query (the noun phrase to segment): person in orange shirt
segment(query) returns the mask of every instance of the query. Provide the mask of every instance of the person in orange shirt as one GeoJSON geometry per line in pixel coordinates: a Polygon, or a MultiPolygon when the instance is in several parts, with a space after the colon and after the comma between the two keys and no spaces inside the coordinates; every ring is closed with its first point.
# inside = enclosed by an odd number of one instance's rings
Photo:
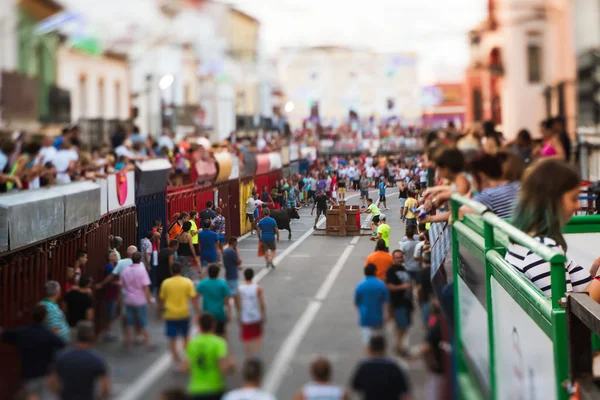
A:
{"type": "Polygon", "coordinates": [[[186,211],[178,215],[176,213],[173,218],[177,218],[175,222],[172,223],[167,232],[169,241],[176,240],[178,236],[182,233],[182,229],[183,223],[189,221],[190,217],[186,211]]]}
{"type": "Polygon", "coordinates": [[[388,253],[386,245],[384,239],[378,239],[376,246],[375,252],[371,253],[366,260],[365,265],[371,264],[375,264],[377,268],[376,271],[376,277],[381,280],[385,282],[386,274],[388,269],[393,263],[393,259],[392,255],[388,253]]]}

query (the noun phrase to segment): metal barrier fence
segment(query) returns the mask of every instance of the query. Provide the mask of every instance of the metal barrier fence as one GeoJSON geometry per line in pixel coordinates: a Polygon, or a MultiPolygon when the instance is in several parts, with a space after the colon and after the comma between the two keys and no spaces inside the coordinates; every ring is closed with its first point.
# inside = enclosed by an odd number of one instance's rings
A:
{"type": "Polygon", "coordinates": [[[158,219],[162,220],[163,231],[161,247],[167,246],[166,237],[167,224],[166,193],[156,193],[136,198],[137,226],[137,235],[138,241],[145,236],[147,232],[151,231],[153,226],[154,221],[158,219]]]}
{"type": "MultiPolygon", "coordinates": [[[[452,251],[454,282],[456,349],[458,361],[458,394],[460,399],[482,399],[535,398],[567,400],[570,396],[567,390],[569,373],[567,327],[566,314],[564,309],[566,288],[565,265],[566,259],[564,255],[544,245],[486,210],[481,204],[457,195],[452,195],[453,224],[452,229],[452,251]],[[551,297],[545,297],[538,288],[503,259],[510,241],[526,247],[551,265],[551,297]],[[458,208],[465,204],[481,215],[467,215],[462,221],[458,219],[458,208]]],[[[565,229],[565,234],[597,234],[600,229],[598,216],[573,217],[565,229]]]]}

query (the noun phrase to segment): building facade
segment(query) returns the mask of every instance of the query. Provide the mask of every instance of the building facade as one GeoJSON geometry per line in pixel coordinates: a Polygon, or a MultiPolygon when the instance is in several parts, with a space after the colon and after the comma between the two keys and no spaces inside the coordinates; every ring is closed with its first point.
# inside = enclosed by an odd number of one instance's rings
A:
{"type": "Polygon", "coordinates": [[[57,84],[70,92],[71,104],[71,122],[80,124],[86,140],[93,144],[101,144],[107,142],[110,134],[114,132],[118,124],[130,119],[131,107],[129,91],[130,84],[128,60],[126,56],[110,52],[106,52],[101,56],[90,55],[62,44],[58,51],[57,60],[57,84]]]}
{"type": "Polygon", "coordinates": [[[576,76],[575,52],[573,45],[572,3],[565,0],[488,0],[488,18],[470,32],[471,54],[470,64],[467,69],[465,83],[467,100],[466,123],[493,121],[508,139],[515,137],[519,130],[528,129],[534,136],[538,135],[540,122],[547,117],[562,115],[566,119],[569,132],[574,135],[577,114],[575,81],[576,76]]]}
{"type": "Polygon", "coordinates": [[[420,91],[417,74],[417,60],[415,54],[380,54],[365,50],[336,47],[313,47],[311,48],[290,48],[282,50],[278,62],[278,76],[280,86],[286,97],[286,112],[291,125],[296,127],[309,118],[319,118],[322,123],[335,125],[346,120],[350,112],[355,112],[361,117],[375,116],[380,118],[399,117],[410,124],[421,118],[420,91]]]}

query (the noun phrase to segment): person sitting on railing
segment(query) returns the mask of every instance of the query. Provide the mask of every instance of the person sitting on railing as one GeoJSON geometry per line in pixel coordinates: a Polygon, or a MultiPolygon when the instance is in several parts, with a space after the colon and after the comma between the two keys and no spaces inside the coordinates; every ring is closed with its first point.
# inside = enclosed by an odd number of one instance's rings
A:
{"type": "MultiPolygon", "coordinates": [[[[530,235],[543,244],[563,254],[567,251],[567,244],[562,232],[565,225],[579,208],[580,175],[572,166],[556,159],[549,159],[539,163],[527,174],[522,184],[520,196],[512,222],[515,227],[530,235]]],[[[551,296],[551,264],[525,246],[513,242],[509,247],[505,257],[506,261],[525,276],[547,296],[551,296]]],[[[587,292],[595,301],[600,302],[600,278],[594,276],[600,262],[600,257],[594,261],[589,271],[574,261],[568,260],[565,266],[567,292],[587,292]]]]}

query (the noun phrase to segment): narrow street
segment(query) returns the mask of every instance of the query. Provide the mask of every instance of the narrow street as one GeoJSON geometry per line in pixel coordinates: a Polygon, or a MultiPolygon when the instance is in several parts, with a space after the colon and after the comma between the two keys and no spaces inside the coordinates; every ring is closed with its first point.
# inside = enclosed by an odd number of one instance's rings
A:
{"type": "MultiPolygon", "coordinates": [[[[254,267],[264,289],[267,306],[267,320],[262,357],[266,364],[265,388],[276,394],[278,399],[290,399],[299,387],[309,380],[309,364],[315,354],[327,356],[334,366],[334,380],[339,384],[347,384],[355,366],[364,354],[357,324],[357,314],[353,304],[353,290],[363,276],[362,268],[366,257],[373,249],[373,243],[365,236],[343,238],[312,235],[314,217],[310,217],[310,207],[300,211],[301,219],[292,221],[293,236],[291,241],[287,241],[287,232],[281,236],[275,270],[264,270],[264,260],[257,257],[257,236],[245,236],[240,245],[244,267],[254,267]]],[[[99,347],[111,367],[111,377],[113,381],[113,398],[120,400],[154,399],[160,391],[168,387],[185,385],[186,377],[172,370],[162,322],[153,319],[150,332],[159,349],[150,353],[142,348],[136,348],[130,353],[123,352],[120,342],[99,347]]],[[[399,219],[399,207],[394,190],[388,190],[391,209],[386,212],[391,228],[391,248],[400,241],[404,233],[404,226],[399,219]]],[[[425,372],[421,361],[402,362],[410,373],[415,398],[422,399],[422,386],[425,381],[425,372]]],[[[243,353],[237,325],[232,323],[229,327],[230,352],[241,362],[243,353]]],[[[419,320],[415,314],[415,322],[409,336],[409,347],[415,347],[421,343],[424,332],[419,320]]],[[[239,370],[230,377],[230,387],[237,387],[242,382],[239,370]]],[[[348,204],[359,204],[358,196],[351,195],[348,204]]],[[[323,219],[319,227],[324,230],[325,224],[323,219]]]]}

